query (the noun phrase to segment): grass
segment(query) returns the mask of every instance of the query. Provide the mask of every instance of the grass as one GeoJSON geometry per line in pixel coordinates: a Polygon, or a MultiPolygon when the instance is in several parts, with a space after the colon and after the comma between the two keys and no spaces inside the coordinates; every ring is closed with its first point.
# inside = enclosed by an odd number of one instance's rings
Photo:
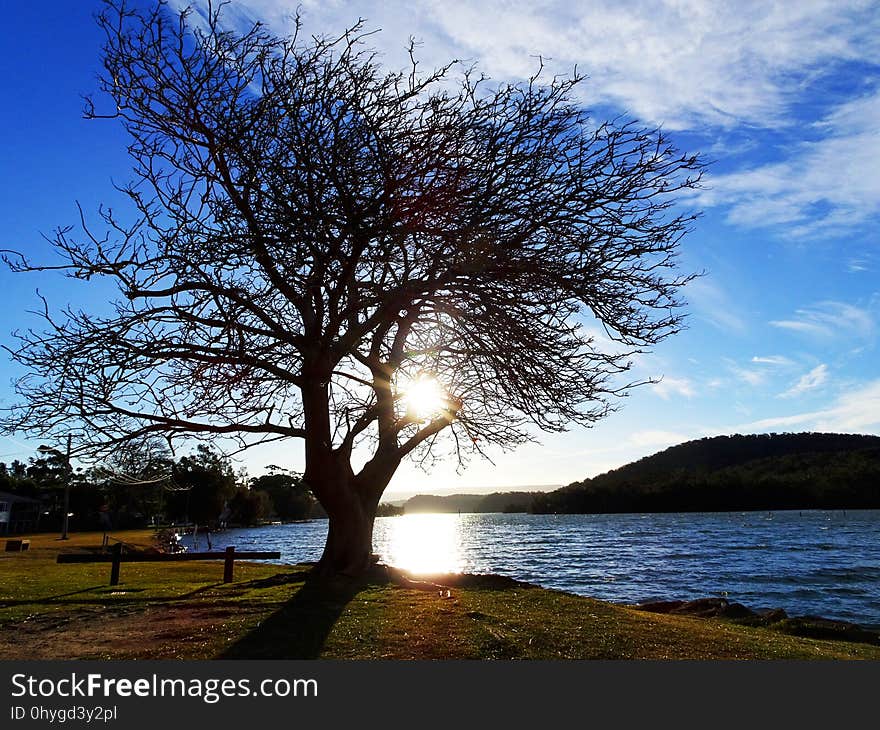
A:
{"type": "MultiPolygon", "coordinates": [[[[101,533],[77,534],[64,543],[52,535],[31,535],[31,549],[23,553],[0,553],[0,659],[47,658],[182,658],[501,659],[880,659],[880,647],[867,644],[804,638],[721,620],[648,613],[580,596],[528,586],[490,575],[445,580],[443,589],[427,583],[372,580],[330,583],[308,581],[305,567],[236,563],[234,583],[222,584],[222,562],[123,563],[120,586],[108,587],[109,564],[55,564],[58,550],[86,550],[100,545],[101,533]]],[[[115,538],[146,546],[152,541],[149,530],[112,533],[115,538]]]]}

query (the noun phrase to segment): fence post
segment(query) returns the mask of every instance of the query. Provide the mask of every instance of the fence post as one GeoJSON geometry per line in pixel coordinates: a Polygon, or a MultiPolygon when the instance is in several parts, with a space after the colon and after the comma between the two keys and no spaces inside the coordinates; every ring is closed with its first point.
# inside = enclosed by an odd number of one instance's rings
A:
{"type": "Polygon", "coordinates": [[[234,546],[228,546],[225,551],[224,575],[223,582],[225,583],[229,583],[233,581],[234,552],[235,550],[234,546]]]}
{"type": "Polygon", "coordinates": [[[118,585],[123,544],[119,541],[111,548],[112,556],[110,586],[118,585]]]}

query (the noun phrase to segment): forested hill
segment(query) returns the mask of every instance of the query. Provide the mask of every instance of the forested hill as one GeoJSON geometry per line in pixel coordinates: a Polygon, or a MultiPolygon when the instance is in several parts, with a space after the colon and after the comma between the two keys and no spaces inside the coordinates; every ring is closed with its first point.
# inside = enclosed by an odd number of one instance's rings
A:
{"type": "Polygon", "coordinates": [[[497,492],[489,494],[459,494],[438,496],[434,495],[417,495],[404,502],[403,509],[406,514],[419,513],[446,513],[459,512],[474,513],[497,512],[528,512],[534,492],[514,491],[516,492],[497,492]]]}
{"type": "Polygon", "coordinates": [[[786,433],[782,434],[721,436],[687,442],[589,479],[534,497],[531,510],[540,513],[656,512],[749,510],[756,509],[835,509],[880,508],[880,436],[821,433],[786,433]]]}

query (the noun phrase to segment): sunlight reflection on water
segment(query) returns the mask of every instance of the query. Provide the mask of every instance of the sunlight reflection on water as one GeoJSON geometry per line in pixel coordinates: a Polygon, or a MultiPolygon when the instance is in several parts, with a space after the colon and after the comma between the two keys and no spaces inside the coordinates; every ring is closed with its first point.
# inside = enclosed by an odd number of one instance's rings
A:
{"type": "Polygon", "coordinates": [[[457,516],[446,514],[413,514],[382,521],[385,533],[382,537],[383,557],[392,565],[416,574],[446,573],[460,572],[464,570],[465,564],[461,542],[460,521],[457,516]]]}

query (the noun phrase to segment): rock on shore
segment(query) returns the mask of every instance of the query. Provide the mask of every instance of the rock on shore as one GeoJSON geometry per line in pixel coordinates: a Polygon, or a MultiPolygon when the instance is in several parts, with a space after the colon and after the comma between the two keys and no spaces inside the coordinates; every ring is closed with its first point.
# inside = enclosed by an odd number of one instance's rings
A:
{"type": "Polygon", "coordinates": [[[762,626],[793,635],[819,639],[827,639],[867,643],[880,646],[880,633],[866,629],[854,623],[813,616],[790,617],[782,608],[763,609],[755,611],[737,602],[731,602],[724,598],[716,597],[708,597],[688,601],[680,600],[648,602],[634,605],[636,609],[651,612],[707,618],[724,618],[741,624],[753,626],[762,626]]]}

